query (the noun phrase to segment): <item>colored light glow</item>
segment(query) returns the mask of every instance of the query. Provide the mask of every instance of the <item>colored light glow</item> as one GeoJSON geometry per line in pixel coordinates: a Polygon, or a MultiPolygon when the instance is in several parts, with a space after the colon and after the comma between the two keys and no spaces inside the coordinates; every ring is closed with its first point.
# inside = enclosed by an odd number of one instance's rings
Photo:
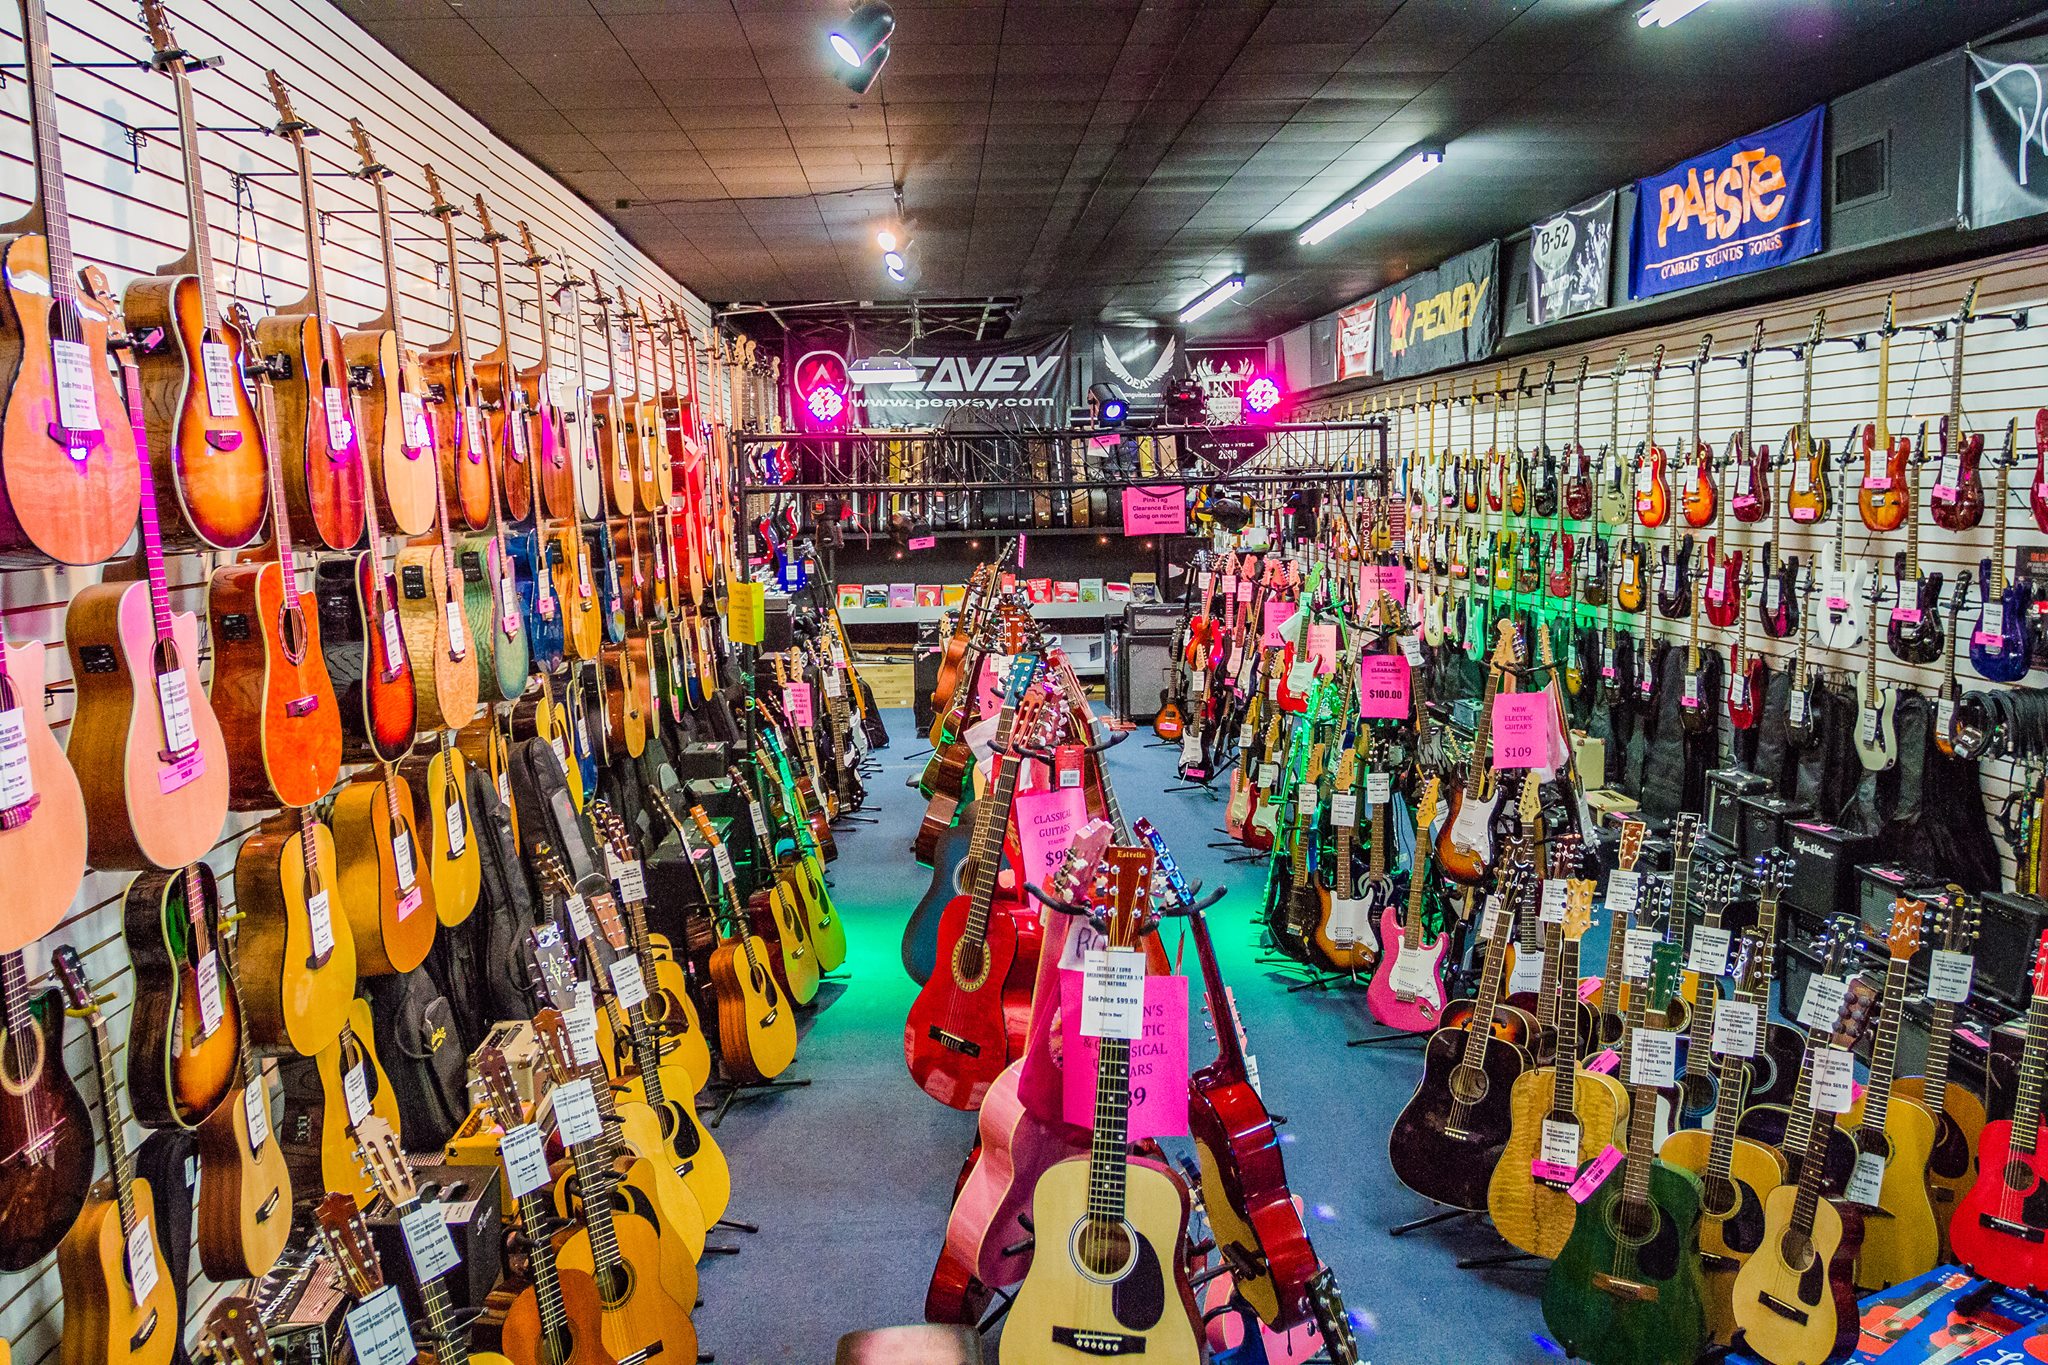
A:
{"type": "Polygon", "coordinates": [[[1352,197],[1315,220],[1299,237],[1300,244],[1306,246],[1318,244],[1426,175],[1443,163],[1444,155],[1441,150],[1429,149],[1415,152],[1398,165],[1385,172],[1352,197]]]}
{"type": "Polygon", "coordinates": [[[894,252],[898,245],[897,237],[892,231],[885,229],[877,232],[876,241],[879,248],[886,252],[894,252]]]}
{"type": "Polygon", "coordinates": [[[1282,393],[1277,383],[1269,376],[1257,376],[1246,386],[1243,400],[1246,408],[1254,414],[1264,415],[1273,411],[1281,401],[1282,393]]]}
{"type": "Polygon", "coordinates": [[[837,389],[829,386],[821,386],[812,390],[805,401],[811,415],[820,422],[829,423],[837,421],[845,409],[845,398],[837,389]]]}

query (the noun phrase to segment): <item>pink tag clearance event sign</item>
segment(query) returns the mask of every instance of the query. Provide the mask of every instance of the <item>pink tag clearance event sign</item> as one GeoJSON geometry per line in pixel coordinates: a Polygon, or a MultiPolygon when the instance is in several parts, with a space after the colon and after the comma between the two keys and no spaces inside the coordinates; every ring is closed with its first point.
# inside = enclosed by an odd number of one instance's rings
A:
{"type": "MultiPolygon", "coordinates": [[[[1129,1137],[1134,1141],[1149,1137],[1187,1136],[1190,1071],[1188,1063],[1188,977],[1150,975],[1145,978],[1143,1037],[1129,1044],[1129,1137]]],[[[1080,1034],[1084,985],[1081,971],[1061,970],[1061,990],[1064,1063],[1064,1114],[1067,1122],[1086,1128],[1093,1126],[1096,1096],[1098,1039],[1080,1034]]]]}
{"type": "Polygon", "coordinates": [[[1128,536],[1177,535],[1186,533],[1187,521],[1185,490],[1178,485],[1145,487],[1137,486],[1125,488],[1122,494],[1123,535],[1128,536]]]}

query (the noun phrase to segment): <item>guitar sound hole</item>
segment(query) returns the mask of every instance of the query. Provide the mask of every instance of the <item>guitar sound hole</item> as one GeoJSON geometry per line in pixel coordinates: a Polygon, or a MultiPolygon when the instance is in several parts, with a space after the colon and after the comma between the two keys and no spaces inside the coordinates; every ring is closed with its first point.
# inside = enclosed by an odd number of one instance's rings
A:
{"type": "Polygon", "coordinates": [[[0,1027],[0,1090],[17,1097],[26,1094],[36,1086],[43,1071],[45,1043],[40,1032],[32,1028],[16,1032],[0,1027]]]}
{"type": "Polygon", "coordinates": [[[1633,1247],[1644,1247],[1656,1237],[1659,1220],[1656,1211],[1653,1207],[1632,1204],[1624,1200],[1616,1200],[1611,1205],[1608,1221],[1611,1234],[1621,1244],[1633,1247]]]}
{"type": "Polygon", "coordinates": [[[1781,1241],[1780,1250],[1785,1267],[1802,1275],[1811,1265],[1815,1256],[1815,1249],[1810,1239],[1793,1230],[1788,1230],[1781,1241]]]}
{"type": "Polygon", "coordinates": [[[1737,1211],[1741,1203],[1741,1192],[1732,1180],[1709,1175],[1702,1182],[1702,1207],[1706,1214],[1717,1219],[1725,1219],[1737,1211]]]}
{"type": "Polygon", "coordinates": [[[1475,1104],[1485,1097],[1490,1087],[1489,1079],[1484,1070],[1478,1067],[1460,1064],[1451,1072],[1449,1088],[1454,1100],[1464,1105],[1475,1104]]]}
{"type": "Polygon", "coordinates": [[[963,939],[957,946],[954,958],[955,973],[958,984],[966,989],[977,989],[988,971],[987,955],[983,945],[963,939]]]}
{"type": "Polygon", "coordinates": [[[280,612],[279,625],[279,638],[287,659],[296,665],[303,659],[309,639],[309,635],[297,594],[293,586],[287,582],[286,588],[288,599],[280,612]]]}
{"type": "Polygon", "coordinates": [[[2007,1162],[2003,1174],[2004,1183],[2008,1189],[2023,1193],[2029,1190],[2035,1183],[2032,1171],[2024,1160],[2012,1159],[2007,1162]]]}
{"type": "Polygon", "coordinates": [[[1090,1216],[1077,1226],[1074,1238],[1074,1253],[1080,1266],[1089,1274],[1104,1281],[1117,1280],[1129,1271],[1135,1256],[1135,1241],[1127,1224],[1120,1220],[1114,1222],[1090,1216]]]}

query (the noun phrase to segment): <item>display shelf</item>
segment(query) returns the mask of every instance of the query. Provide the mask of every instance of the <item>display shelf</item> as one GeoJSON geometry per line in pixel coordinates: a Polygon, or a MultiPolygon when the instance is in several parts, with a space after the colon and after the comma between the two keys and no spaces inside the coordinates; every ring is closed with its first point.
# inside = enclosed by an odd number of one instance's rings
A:
{"type": "MultiPolygon", "coordinates": [[[[839,607],[840,620],[846,625],[905,623],[919,623],[937,620],[954,609],[941,606],[911,606],[907,607],[839,607]]],[[[1034,603],[1030,609],[1034,616],[1048,620],[1079,619],[1105,619],[1122,614],[1125,603],[1091,602],[1087,603],[1034,603]]]]}

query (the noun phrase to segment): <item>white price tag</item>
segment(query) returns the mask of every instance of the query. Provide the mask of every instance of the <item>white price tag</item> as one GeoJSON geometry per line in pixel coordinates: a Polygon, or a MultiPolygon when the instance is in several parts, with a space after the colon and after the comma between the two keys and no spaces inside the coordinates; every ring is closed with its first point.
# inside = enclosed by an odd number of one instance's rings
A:
{"type": "Polygon", "coordinates": [[[547,1186],[550,1178],[544,1139],[535,1125],[526,1123],[506,1131],[501,1141],[501,1153],[507,1176],[507,1191],[516,1199],[547,1186]]]}
{"type": "Polygon", "coordinates": [[[466,443],[468,452],[471,456],[480,458],[484,453],[485,416],[480,406],[472,405],[465,409],[465,417],[466,443]]]}
{"type": "Polygon", "coordinates": [[[829,668],[822,671],[822,678],[825,695],[829,698],[837,699],[843,695],[843,685],[838,669],[829,668]]]}
{"type": "Polygon", "coordinates": [[[191,746],[196,740],[188,691],[183,667],[156,675],[165,740],[165,748],[172,752],[179,752],[191,746]]]}
{"type": "Polygon", "coordinates": [[[468,652],[467,628],[462,606],[459,601],[449,600],[444,605],[450,643],[450,651],[452,656],[459,658],[468,652]]]}
{"type": "Polygon", "coordinates": [[[395,1285],[386,1285],[346,1313],[345,1321],[357,1365],[407,1365],[419,1355],[412,1338],[403,1303],[395,1285]]]}
{"type": "Polygon", "coordinates": [[[245,1085],[242,1095],[242,1102],[249,1135],[249,1144],[252,1151],[260,1151],[271,1132],[265,1084],[260,1071],[260,1064],[252,1063],[258,1072],[245,1085]]]}
{"type": "Polygon", "coordinates": [[[572,894],[566,898],[565,906],[575,936],[580,941],[589,939],[595,931],[585,899],[579,894],[572,894]]]}
{"type": "Polygon", "coordinates": [[[610,973],[612,987],[621,1008],[628,1010],[635,1008],[648,998],[648,992],[637,956],[629,952],[620,956],[611,964],[610,973]]]}
{"type": "Polygon", "coordinates": [[[1841,978],[1816,974],[1810,978],[1796,1019],[1800,1027],[1808,1029],[1832,1029],[1847,994],[1847,983],[1841,978]]]}
{"type": "Polygon", "coordinates": [[[221,985],[217,953],[210,949],[200,957],[195,969],[197,981],[199,1009],[203,1035],[211,1035],[221,1024],[223,1011],[221,985]]]}
{"type": "Polygon", "coordinates": [[[466,850],[466,819],[463,804],[454,801],[445,808],[444,819],[450,858],[461,858],[466,850]]]}
{"type": "Polygon", "coordinates": [[[1610,874],[1606,895],[1606,904],[1611,914],[1617,918],[1634,913],[1639,901],[1640,891],[1640,874],[1630,870],[1617,870],[1610,874]]]}
{"type": "Polygon", "coordinates": [[[1877,740],[1881,710],[1864,708],[1859,711],[1858,730],[1859,742],[1869,745],[1877,740]]]}
{"type": "Polygon", "coordinates": [[[1625,976],[1636,979],[1646,979],[1649,974],[1655,947],[1663,941],[1661,933],[1656,929],[1631,927],[1625,936],[1623,965],[1625,976]]]}
{"type": "Polygon", "coordinates": [[[603,1125],[591,1081],[587,1078],[579,1077],[567,1083],[555,1086],[550,1093],[557,1131],[565,1147],[593,1140],[602,1135],[603,1125]]]}
{"type": "Polygon", "coordinates": [[[1198,699],[1205,694],[1207,686],[1207,672],[1198,670],[1191,673],[1189,680],[1189,693],[1191,698],[1198,699]]]}
{"type": "Polygon", "coordinates": [[[330,447],[343,450],[353,444],[354,437],[349,412],[347,396],[344,390],[330,386],[323,389],[323,397],[330,447]]]}
{"type": "Polygon", "coordinates": [[[1678,582],[1678,569],[1676,563],[1667,563],[1661,569],[1661,592],[1668,597],[1676,593],[1678,582]]]}
{"type": "Polygon", "coordinates": [[[1676,1083],[1676,1059],[1677,1033],[1669,1030],[1638,1028],[1630,1034],[1630,1072],[1628,1083],[1632,1086],[1644,1086],[1661,1089],[1670,1087],[1676,1083]]]}
{"type": "Polygon", "coordinates": [[[1541,1133],[1539,1145],[1539,1160],[1551,1165],[1576,1169],[1579,1163],[1580,1128],[1576,1121],[1547,1118],[1541,1119],[1541,1133]]]}
{"type": "Polygon", "coordinates": [[[352,1129],[371,1114],[371,1106],[366,1067],[362,1063],[349,1067],[342,1075],[342,1090],[348,1126],[352,1129]]]}
{"type": "Polygon", "coordinates": [[[1807,722],[1809,715],[1809,707],[1807,693],[1802,689],[1795,688],[1788,696],[1788,722],[1795,725],[1802,725],[1807,722]]]}
{"type": "Polygon", "coordinates": [[[1682,704],[1689,709],[1697,709],[1700,703],[1700,694],[1699,681],[1696,675],[1687,675],[1684,680],[1683,687],[1682,704]]]}
{"type": "Polygon", "coordinates": [[[1715,981],[1725,974],[1732,937],[1731,931],[1725,928],[1715,928],[1702,924],[1694,929],[1684,969],[1710,981],[1715,981]]]}
{"type": "Polygon", "coordinates": [[[1424,664],[1421,640],[1414,636],[1406,636],[1401,639],[1401,648],[1404,656],[1413,668],[1421,668],[1424,664]]]}
{"type": "Polygon", "coordinates": [[[228,347],[223,343],[212,341],[201,341],[202,376],[206,392],[209,415],[218,418],[234,417],[237,413],[236,390],[237,381],[228,347]]]}
{"type": "Polygon", "coordinates": [[[1366,799],[1369,807],[1377,807],[1384,804],[1391,798],[1391,775],[1385,772],[1369,772],[1366,776],[1366,799]]]}
{"type": "Polygon", "coordinates": [[[1330,806],[1330,813],[1333,826],[1339,828],[1347,828],[1356,826],[1358,819],[1358,802],[1356,793],[1349,791],[1339,791],[1332,794],[1330,806]]]}
{"type": "Polygon", "coordinates": [[[1278,764],[1271,762],[1265,762],[1260,764],[1258,772],[1257,785],[1267,791],[1272,791],[1278,783],[1279,769],[1278,764]]]}
{"type": "Polygon", "coordinates": [[[1959,455],[1952,453],[1942,457],[1939,463],[1936,483],[1951,490],[1955,489],[1962,483],[1959,455]]]}
{"type": "Polygon", "coordinates": [[[1084,961],[1084,995],[1081,1031],[1083,1037],[1134,1039],[1142,1037],[1145,954],[1134,950],[1107,948],[1088,952],[1084,961]]]}
{"type": "Polygon", "coordinates": [[[21,709],[14,707],[0,712],[0,809],[11,809],[25,804],[35,795],[25,723],[21,709]]]}
{"type": "Polygon", "coordinates": [[[724,885],[731,887],[736,885],[736,870],[728,848],[721,842],[713,845],[712,851],[721,881],[724,885]]]}
{"type": "Polygon", "coordinates": [[[1765,578],[1762,593],[1763,609],[1767,612],[1776,612],[1779,602],[1781,586],[1777,577],[1773,575],[1765,578]]]}
{"type": "Polygon", "coordinates": [[[1717,1054],[1753,1058],[1757,1053],[1760,1028],[1760,1007],[1756,1002],[1732,1000],[1719,1003],[1715,1007],[1711,1050],[1717,1054]]]}
{"type": "Polygon", "coordinates": [[[403,829],[397,829],[393,831],[392,842],[397,884],[401,891],[410,890],[417,880],[417,869],[411,834],[403,829]]]}
{"type": "Polygon", "coordinates": [[[591,569],[586,546],[579,542],[576,552],[577,579],[579,596],[586,599],[592,597],[594,590],[591,569]]]}
{"type": "Polygon", "coordinates": [[[96,401],[93,358],[85,345],[79,342],[53,338],[50,342],[59,409],[58,420],[63,427],[74,432],[99,431],[101,427],[96,401]]]}
{"type": "Polygon", "coordinates": [[[1248,1080],[1256,1094],[1262,1095],[1262,1089],[1256,1056],[1247,1052],[1244,1056],[1244,1062],[1248,1080]]]}
{"type": "Polygon", "coordinates": [[[383,646],[386,660],[395,662],[405,657],[405,648],[399,619],[394,609],[387,608],[383,614],[382,623],[383,646]]]}
{"type": "Polygon", "coordinates": [[[597,1034],[597,1020],[594,1005],[581,1001],[563,1014],[572,1060],[579,1068],[597,1064],[601,1059],[597,1034]]]}
{"type": "Polygon", "coordinates": [[[419,396],[408,390],[401,390],[400,403],[404,444],[415,449],[425,447],[429,440],[423,404],[419,396]]]}
{"type": "Polygon", "coordinates": [[[1513,918],[1500,892],[1490,893],[1485,903],[1481,921],[1483,926],[1482,939],[1492,941],[1512,934],[1513,918]]]}
{"type": "Polygon", "coordinates": [[[1316,816],[1319,803],[1319,791],[1315,785],[1305,782],[1297,788],[1296,797],[1297,815],[1304,820],[1311,820],[1316,816]]]}
{"type": "Polygon", "coordinates": [[[419,1283],[428,1284],[460,1265],[460,1256],[448,1231],[441,1204],[437,1201],[422,1204],[400,1219],[400,1228],[419,1283]]]}
{"type": "Polygon", "coordinates": [[[1648,463],[1638,464],[1636,475],[1635,489],[1638,494],[1649,494],[1654,487],[1654,467],[1648,463]]]}
{"type": "Polygon", "coordinates": [[[315,956],[324,958],[334,949],[334,937],[328,890],[322,889],[308,899],[308,917],[311,942],[315,956]]]}
{"type": "Polygon", "coordinates": [[[615,858],[610,860],[610,875],[617,886],[620,897],[627,902],[642,902],[646,900],[646,890],[641,863],[635,858],[615,858]]]}
{"type": "Polygon", "coordinates": [[[1936,700],[1935,729],[1938,735],[1946,735],[1953,731],[1956,711],[1956,703],[1953,699],[1944,698],[1936,700]]]}
{"type": "Polygon", "coordinates": [[[1545,924],[1562,924],[1565,918],[1568,889],[1565,880],[1553,878],[1543,882],[1539,908],[1539,922],[1545,924]]]}
{"type": "Polygon", "coordinates": [[[1936,1001],[1960,1004],[1968,999],[1973,981],[1974,955],[1948,950],[1934,950],[1930,963],[1927,990],[1929,998],[1936,1001]]]}
{"type": "Polygon", "coordinates": [[[1634,587],[1636,583],[1636,561],[1632,558],[1625,558],[1622,563],[1621,582],[1624,586],[1634,587]]]}
{"type": "Polygon", "coordinates": [[[137,1308],[141,1307],[159,1281],[157,1262],[157,1251],[152,1228],[152,1220],[147,1216],[140,1216],[126,1238],[126,1255],[132,1299],[137,1308]]]}
{"type": "Polygon", "coordinates": [[[1844,1189],[1844,1196],[1851,1202],[1875,1208],[1879,1204],[1885,1168],[1884,1158],[1877,1152],[1859,1152],[1850,1177],[1844,1189]]]}

